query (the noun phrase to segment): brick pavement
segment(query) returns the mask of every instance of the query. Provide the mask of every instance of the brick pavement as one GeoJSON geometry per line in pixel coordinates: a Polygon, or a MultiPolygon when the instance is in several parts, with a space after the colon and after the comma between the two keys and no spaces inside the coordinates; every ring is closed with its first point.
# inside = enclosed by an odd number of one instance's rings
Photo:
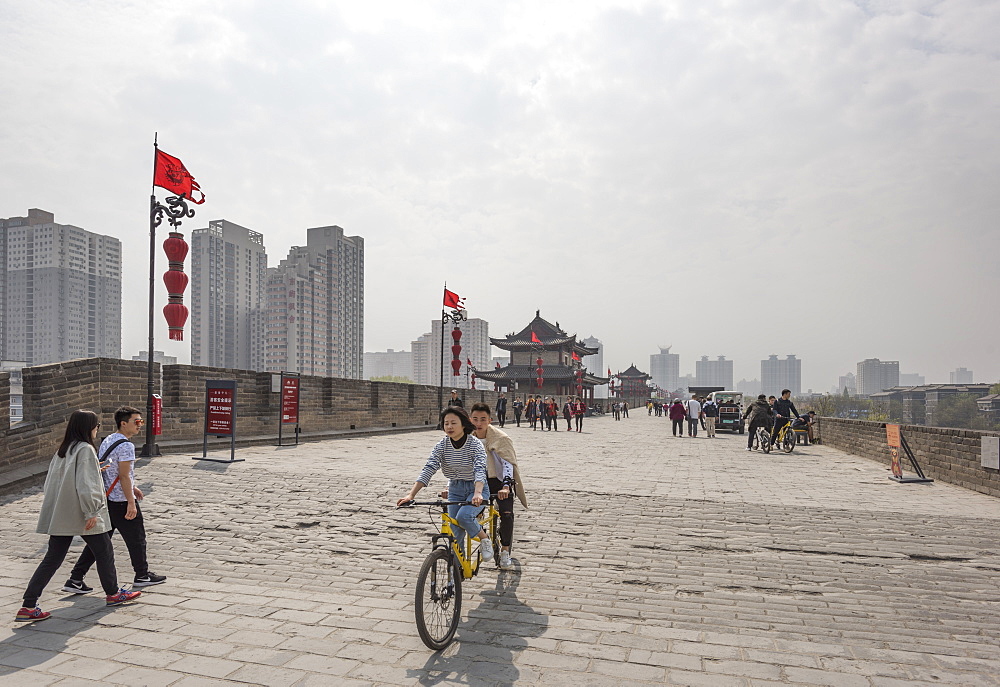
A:
{"type": "MultiPolygon", "coordinates": [[[[223,465],[168,455],[140,468],[154,569],[171,577],[167,584],[149,589],[139,603],[108,611],[97,595],[66,597],[52,584],[40,602],[54,617],[40,624],[0,628],[0,684],[75,685],[543,684],[820,685],[879,687],[898,685],[1000,685],[1000,533],[1000,500],[947,485],[899,485],[887,480],[883,466],[821,446],[798,448],[793,455],[745,453],[745,437],[720,434],[716,440],[671,438],[668,421],[635,411],[629,420],[589,419],[582,434],[511,429],[535,509],[517,522],[516,572],[487,571],[467,585],[457,641],[439,655],[426,650],[415,634],[411,587],[431,529],[423,511],[393,511],[388,505],[409,486],[436,438],[434,432],[330,441],[291,448],[257,447],[238,451],[247,462],[223,465]]],[[[27,579],[43,552],[44,538],[32,532],[41,498],[37,488],[0,500],[0,594],[12,619],[27,579]]],[[[118,569],[126,571],[128,557],[118,541],[118,569]]],[[[60,587],[69,565],[54,580],[60,587]]]]}

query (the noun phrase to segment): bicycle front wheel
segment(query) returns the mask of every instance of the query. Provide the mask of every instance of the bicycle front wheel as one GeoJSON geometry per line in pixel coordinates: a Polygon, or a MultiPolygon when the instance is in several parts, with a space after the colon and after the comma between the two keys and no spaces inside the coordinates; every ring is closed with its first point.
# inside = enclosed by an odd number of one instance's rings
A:
{"type": "Polygon", "coordinates": [[[795,447],[796,441],[796,436],[794,430],[788,429],[785,433],[782,439],[782,450],[787,453],[791,453],[795,447]]]}
{"type": "Polygon", "coordinates": [[[765,453],[769,453],[771,448],[770,443],[770,436],[768,432],[763,429],[758,429],[758,439],[761,448],[765,453]]]}
{"type": "Polygon", "coordinates": [[[418,632],[425,645],[434,650],[443,649],[452,641],[456,632],[461,613],[461,575],[456,571],[449,552],[436,548],[424,561],[418,574],[415,593],[415,616],[418,632]]]}

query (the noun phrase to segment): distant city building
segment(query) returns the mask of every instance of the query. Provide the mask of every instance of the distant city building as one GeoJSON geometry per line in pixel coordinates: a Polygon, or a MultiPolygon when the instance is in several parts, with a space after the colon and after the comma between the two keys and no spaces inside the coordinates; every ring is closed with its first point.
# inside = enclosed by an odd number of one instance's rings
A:
{"type": "Polygon", "coordinates": [[[761,361],[761,381],[762,393],[778,396],[782,390],[789,389],[793,396],[799,396],[801,392],[801,360],[794,355],[788,355],[784,360],[780,360],[777,355],[771,354],[768,359],[761,361]]]}
{"type": "Polygon", "coordinates": [[[22,361],[16,361],[0,360],[0,372],[9,372],[10,413],[10,425],[23,421],[23,382],[22,371],[26,364],[22,361]]]}
{"type": "Polygon", "coordinates": [[[389,349],[384,352],[364,352],[364,367],[366,379],[389,377],[399,377],[413,380],[413,353],[408,351],[396,351],[389,349]]]}
{"type": "Polygon", "coordinates": [[[256,368],[274,372],[285,370],[310,375],[359,379],[363,377],[365,354],[363,347],[364,319],[364,239],[359,236],[346,236],[340,226],[308,228],[306,246],[292,246],[287,256],[278,265],[267,270],[266,302],[263,316],[266,326],[263,342],[263,359],[256,368]]]}
{"type": "Polygon", "coordinates": [[[650,355],[650,372],[653,382],[662,389],[671,392],[680,388],[680,365],[679,354],[670,353],[671,346],[658,346],[660,353],[650,355]]]}
{"type": "MultiPolygon", "coordinates": [[[[153,358],[153,362],[162,365],[177,365],[177,356],[165,356],[164,352],[154,350],[153,358]]],[[[143,350],[136,355],[132,356],[132,361],[148,361],[148,351],[143,350]]]]}
{"type": "Polygon", "coordinates": [[[748,402],[753,398],[754,398],[761,393],[761,385],[760,380],[756,378],[752,380],[741,379],[736,385],[736,390],[744,394],[745,397],[751,397],[744,402],[748,402]]]}
{"type": "MultiPolygon", "coordinates": [[[[471,318],[460,323],[459,327],[463,334],[459,342],[462,347],[460,375],[454,376],[450,363],[452,356],[451,348],[453,341],[451,332],[455,325],[449,322],[445,333],[444,372],[444,386],[452,388],[470,388],[471,381],[467,371],[467,361],[471,360],[474,368],[483,371],[494,369],[487,321],[479,318],[471,318]]],[[[441,383],[442,360],[441,355],[441,319],[431,321],[431,331],[411,343],[413,358],[414,379],[416,383],[437,386],[441,383]]],[[[479,386],[477,382],[477,388],[488,388],[479,386]]],[[[492,381],[488,387],[492,389],[492,381]]]]}
{"type": "Polygon", "coordinates": [[[845,375],[839,377],[838,384],[837,393],[842,394],[846,389],[851,396],[857,393],[857,379],[854,373],[849,372],[845,375]]]}
{"type": "MultiPolygon", "coordinates": [[[[587,355],[583,357],[582,363],[588,372],[598,377],[602,377],[607,374],[604,361],[604,351],[602,341],[592,335],[580,341],[582,345],[590,349],[596,349],[598,353],[591,355],[587,355]]],[[[594,398],[607,398],[608,390],[607,385],[599,385],[594,388],[594,398]]]]}
{"type": "Polygon", "coordinates": [[[863,360],[857,364],[857,393],[861,395],[866,396],[899,386],[899,361],[881,361],[876,358],[863,360]]]}
{"type": "Polygon", "coordinates": [[[972,384],[974,381],[974,372],[963,367],[960,367],[949,374],[950,382],[952,384],[972,384]]]}
{"type": "Polygon", "coordinates": [[[925,376],[915,373],[900,373],[899,378],[899,386],[921,386],[925,384],[925,376]]]}
{"type": "MultiPolygon", "coordinates": [[[[121,358],[122,285],[122,257],[120,240],[71,225],[56,224],[52,213],[32,207],[26,217],[0,218],[0,358],[22,361],[32,366],[80,358],[98,357],[121,358]]],[[[129,294],[130,299],[142,298],[145,290],[129,294]]]]}
{"type": "Polygon", "coordinates": [[[733,360],[726,360],[725,356],[720,356],[715,360],[711,360],[706,356],[702,356],[700,360],[696,361],[696,367],[695,376],[697,380],[697,386],[706,387],[721,387],[726,390],[733,390],[733,360]]]}
{"type": "Polygon", "coordinates": [[[670,391],[687,391],[691,387],[699,386],[696,376],[692,374],[687,374],[679,378],[678,388],[670,391]]]}
{"type": "Polygon", "coordinates": [[[262,234],[225,220],[211,220],[207,228],[192,230],[191,235],[190,281],[191,285],[190,311],[191,365],[254,370],[262,369],[265,340],[264,331],[264,288],[266,279],[267,259],[262,234]]]}
{"type": "Polygon", "coordinates": [[[905,387],[899,386],[873,393],[869,395],[874,407],[883,412],[889,413],[891,419],[894,404],[901,406],[901,417],[893,418],[907,424],[934,426],[937,422],[936,416],[939,403],[946,398],[958,396],[972,397],[977,400],[977,404],[983,409],[979,401],[990,389],[990,384],[933,384],[914,387],[905,387]]]}

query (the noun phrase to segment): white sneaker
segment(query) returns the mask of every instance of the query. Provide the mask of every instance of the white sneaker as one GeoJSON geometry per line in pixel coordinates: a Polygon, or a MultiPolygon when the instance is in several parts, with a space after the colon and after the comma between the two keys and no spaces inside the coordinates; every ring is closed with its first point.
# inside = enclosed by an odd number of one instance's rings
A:
{"type": "Polygon", "coordinates": [[[482,539],[480,542],[480,552],[483,559],[488,560],[493,559],[494,553],[491,541],[488,539],[482,539]]]}
{"type": "Polygon", "coordinates": [[[509,551],[502,551],[500,557],[500,568],[504,570],[509,570],[514,567],[511,558],[509,551]]]}

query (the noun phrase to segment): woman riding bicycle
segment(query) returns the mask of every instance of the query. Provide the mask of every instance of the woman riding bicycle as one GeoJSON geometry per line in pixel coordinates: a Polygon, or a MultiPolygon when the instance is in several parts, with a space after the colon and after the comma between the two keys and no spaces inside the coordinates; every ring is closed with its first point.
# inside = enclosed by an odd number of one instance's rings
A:
{"type": "Polygon", "coordinates": [[[471,502],[472,505],[448,505],[449,515],[456,520],[472,539],[480,541],[480,551],[484,559],[492,559],[494,554],[488,533],[482,529],[476,519],[489,497],[489,488],[487,484],[486,451],[481,440],[472,435],[475,428],[464,409],[456,406],[451,406],[440,412],[439,424],[447,435],[434,446],[425,465],[407,496],[398,500],[396,506],[400,507],[415,499],[418,492],[425,487],[438,469],[449,479],[448,500],[455,502],[471,502]]]}

